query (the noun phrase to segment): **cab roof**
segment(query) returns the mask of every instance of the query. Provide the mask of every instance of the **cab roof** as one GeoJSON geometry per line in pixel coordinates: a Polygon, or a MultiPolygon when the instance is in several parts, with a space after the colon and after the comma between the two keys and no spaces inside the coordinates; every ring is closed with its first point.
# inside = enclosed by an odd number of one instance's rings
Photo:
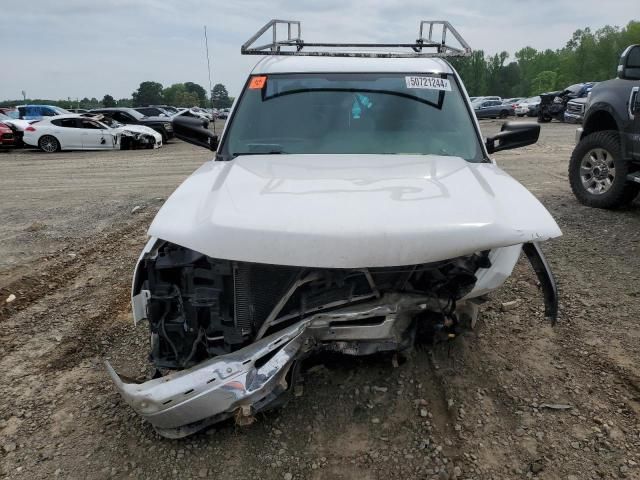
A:
{"type": "Polygon", "coordinates": [[[252,74],[306,73],[422,73],[454,73],[448,62],[440,58],[426,58],[422,57],[410,58],[385,58],[351,57],[309,56],[280,56],[275,55],[262,58],[252,70],[252,74]]]}

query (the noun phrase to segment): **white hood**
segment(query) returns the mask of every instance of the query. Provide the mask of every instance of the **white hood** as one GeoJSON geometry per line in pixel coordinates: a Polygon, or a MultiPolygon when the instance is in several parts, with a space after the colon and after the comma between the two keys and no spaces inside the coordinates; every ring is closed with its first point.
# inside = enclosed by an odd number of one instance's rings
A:
{"type": "Polygon", "coordinates": [[[549,239],[562,234],[549,213],[529,191],[495,165],[487,163],[475,164],[456,157],[404,155],[256,155],[240,157],[228,162],[207,162],[184,182],[165,203],[149,229],[149,234],[217,258],[273,264],[331,268],[350,268],[406,265],[438,261],[493,248],[549,239]]]}

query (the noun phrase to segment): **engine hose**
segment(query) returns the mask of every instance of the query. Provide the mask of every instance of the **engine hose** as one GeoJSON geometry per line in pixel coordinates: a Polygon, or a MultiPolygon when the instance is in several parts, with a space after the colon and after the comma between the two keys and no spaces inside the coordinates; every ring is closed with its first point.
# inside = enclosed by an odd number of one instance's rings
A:
{"type": "Polygon", "coordinates": [[[171,306],[167,303],[163,314],[160,320],[160,327],[163,337],[167,342],[170,346],[173,352],[177,363],[179,357],[178,352],[175,346],[168,336],[166,332],[165,325],[165,320],[171,306]]]}
{"type": "Polygon", "coordinates": [[[197,349],[197,345],[202,339],[204,333],[204,329],[199,329],[198,335],[195,341],[193,342],[191,351],[188,357],[182,362],[181,361],[181,366],[184,367],[188,364],[193,357],[197,349]]]}

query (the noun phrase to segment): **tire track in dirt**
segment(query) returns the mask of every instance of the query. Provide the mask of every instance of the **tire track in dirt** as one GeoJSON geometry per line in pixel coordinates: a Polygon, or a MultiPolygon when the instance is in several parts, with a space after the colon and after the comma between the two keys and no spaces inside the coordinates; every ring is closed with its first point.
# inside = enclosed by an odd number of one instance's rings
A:
{"type": "Polygon", "coordinates": [[[24,293],[26,298],[18,309],[5,316],[2,323],[5,333],[0,349],[2,358],[0,364],[21,364],[27,357],[33,360],[34,352],[41,352],[42,363],[52,369],[59,368],[73,361],[74,357],[82,358],[97,351],[105,335],[112,335],[113,318],[128,310],[129,299],[130,277],[137,257],[145,239],[144,232],[151,215],[144,215],[133,219],[125,225],[107,232],[93,244],[84,249],[78,249],[80,260],[72,263],[65,259],[60,269],[58,263],[46,264],[36,272],[31,272],[26,275],[41,287],[52,281],[58,282],[54,291],[42,288],[24,293]],[[51,273],[46,267],[54,267],[51,273]]]}
{"type": "MultiPolygon", "coordinates": [[[[25,273],[14,275],[10,273],[6,275],[6,279],[0,287],[0,298],[7,298],[11,293],[17,296],[16,300],[10,303],[2,302],[0,306],[0,323],[56,290],[62,290],[100,256],[113,257],[112,250],[117,250],[123,239],[138,231],[149,222],[150,216],[146,214],[138,216],[123,226],[113,230],[101,233],[100,237],[89,245],[85,246],[71,244],[59,251],[57,258],[46,257],[33,261],[25,273]]],[[[21,271],[26,270],[22,266],[21,271]]]]}

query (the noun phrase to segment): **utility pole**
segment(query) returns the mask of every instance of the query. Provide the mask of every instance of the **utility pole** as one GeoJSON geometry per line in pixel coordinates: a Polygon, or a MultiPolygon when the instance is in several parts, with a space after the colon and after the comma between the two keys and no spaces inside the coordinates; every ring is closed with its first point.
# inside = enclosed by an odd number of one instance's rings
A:
{"type": "Polygon", "coordinates": [[[24,90],[22,90],[23,102],[26,103],[26,91],[24,90]]]}
{"type": "MultiPolygon", "coordinates": [[[[209,88],[211,104],[212,114],[213,116],[213,107],[214,109],[213,100],[213,96],[212,83],[209,51],[208,47],[207,28],[205,24],[204,29],[205,44],[206,50],[207,60],[208,72],[209,88]]],[[[215,134],[215,116],[213,119],[213,130],[215,134]]]]}

